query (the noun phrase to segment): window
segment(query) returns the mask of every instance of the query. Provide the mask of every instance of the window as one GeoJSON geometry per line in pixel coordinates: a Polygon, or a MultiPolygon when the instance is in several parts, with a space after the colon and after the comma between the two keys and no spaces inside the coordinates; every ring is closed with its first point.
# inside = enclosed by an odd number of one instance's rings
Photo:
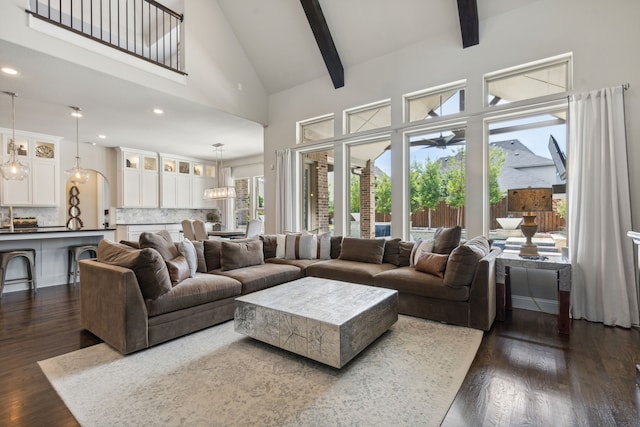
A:
{"type": "Polygon", "coordinates": [[[410,153],[409,162],[409,194],[411,218],[411,225],[410,234],[413,239],[432,237],[437,227],[452,227],[460,224],[464,233],[465,181],[466,177],[465,170],[465,128],[461,126],[454,126],[435,131],[429,130],[412,134],[409,138],[410,153]]]}
{"type": "Polygon", "coordinates": [[[465,111],[465,90],[464,86],[456,85],[440,90],[432,90],[422,91],[417,93],[405,95],[405,122],[412,122],[459,113],[465,111]]]}
{"type": "Polygon", "coordinates": [[[353,237],[371,238],[376,237],[390,236],[391,206],[391,189],[390,140],[384,139],[378,141],[349,145],[349,212],[348,217],[349,235],[353,237]]]}
{"type": "Polygon", "coordinates": [[[301,208],[302,218],[302,230],[315,231],[319,233],[324,233],[333,229],[334,200],[333,195],[333,175],[334,157],[333,150],[325,150],[302,154],[301,198],[302,204],[301,208]]]}
{"type": "Polygon", "coordinates": [[[345,121],[345,133],[349,134],[387,127],[391,126],[391,111],[390,100],[386,100],[381,102],[344,111],[345,121]]]}
{"type": "Polygon", "coordinates": [[[566,200],[565,196],[566,180],[566,107],[547,112],[490,122],[488,126],[489,156],[489,185],[490,233],[496,244],[508,249],[519,247],[522,234],[517,228],[520,224],[523,212],[511,212],[507,210],[507,190],[516,188],[541,187],[554,189],[553,212],[535,212],[538,231],[534,237],[540,252],[556,252],[566,245],[566,200]]]}
{"type": "Polygon", "coordinates": [[[486,106],[500,105],[517,101],[566,92],[571,89],[571,55],[564,55],[560,57],[553,58],[537,63],[520,66],[514,69],[488,74],[485,79],[486,106]]]}
{"type": "Polygon", "coordinates": [[[303,121],[298,123],[298,143],[307,143],[328,139],[334,137],[334,120],[333,115],[329,115],[303,121]]]}
{"type": "Polygon", "coordinates": [[[250,218],[250,179],[247,178],[234,179],[234,185],[236,193],[236,196],[234,200],[235,220],[235,229],[245,229],[250,218]]]}
{"type": "Polygon", "coordinates": [[[264,183],[264,176],[256,176],[254,179],[255,210],[254,214],[254,218],[262,220],[264,223],[264,206],[265,208],[264,199],[265,192],[264,183]]]}

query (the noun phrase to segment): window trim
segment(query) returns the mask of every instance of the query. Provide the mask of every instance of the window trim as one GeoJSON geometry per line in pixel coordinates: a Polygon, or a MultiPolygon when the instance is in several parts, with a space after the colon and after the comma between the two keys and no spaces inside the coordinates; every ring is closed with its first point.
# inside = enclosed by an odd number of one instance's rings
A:
{"type": "MultiPolygon", "coordinates": [[[[410,121],[409,118],[410,111],[409,106],[410,101],[411,101],[424,96],[433,95],[456,89],[460,90],[462,89],[467,90],[467,79],[452,82],[413,92],[407,93],[402,95],[402,115],[404,124],[412,124],[421,123],[428,119],[410,121]]],[[[464,110],[455,114],[464,114],[464,110]]]]}

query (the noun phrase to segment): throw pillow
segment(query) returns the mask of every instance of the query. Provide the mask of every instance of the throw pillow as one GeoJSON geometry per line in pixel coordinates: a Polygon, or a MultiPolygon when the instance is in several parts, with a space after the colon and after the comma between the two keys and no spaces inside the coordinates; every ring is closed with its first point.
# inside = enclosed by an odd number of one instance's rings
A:
{"type": "Polygon", "coordinates": [[[179,255],[179,253],[168,231],[163,230],[156,233],[148,232],[144,232],[140,234],[139,239],[140,249],[148,248],[152,248],[158,251],[165,261],[173,259],[179,255]]]}
{"type": "Polygon", "coordinates": [[[415,266],[415,270],[434,275],[440,278],[443,278],[449,255],[445,254],[437,254],[425,252],[421,255],[417,261],[415,266]]]}
{"type": "Polygon", "coordinates": [[[341,248],[343,237],[341,236],[332,236],[331,239],[331,246],[330,257],[331,259],[335,259],[339,258],[341,250],[341,248]]]}
{"type": "Polygon", "coordinates": [[[141,249],[136,249],[104,239],[98,243],[97,257],[97,261],[108,264],[132,269],[137,279],[142,295],[145,299],[154,299],[171,290],[172,286],[167,267],[160,254],[156,250],[149,248],[141,249]]]}
{"type": "Polygon", "coordinates": [[[221,241],[220,262],[223,271],[256,265],[264,264],[263,242],[260,240],[249,240],[240,242],[228,241],[221,241]]]}
{"type": "Polygon", "coordinates": [[[206,259],[204,253],[204,241],[195,241],[191,241],[196,251],[197,257],[197,272],[206,273],[207,271],[206,259]]]}
{"type": "Polygon", "coordinates": [[[422,240],[418,239],[415,243],[410,258],[410,266],[414,268],[416,264],[421,255],[425,253],[429,253],[433,252],[434,243],[434,239],[422,240]]]}
{"type": "Polygon", "coordinates": [[[478,262],[491,251],[487,239],[483,236],[478,236],[468,241],[454,249],[451,253],[448,260],[444,277],[444,284],[453,288],[459,288],[470,285],[473,279],[478,262]]]}
{"type": "Polygon", "coordinates": [[[339,259],[346,260],[357,261],[375,264],[381,264],[383,260],[385,244],[386,241],[382,239],[371,239],[359,238],[345,237],[342,242],[342,246],[339,259]]]}
{"type": "Polygon", "coordinates": [[[461,226],[454,226],[456,227],[444,228],[442,227],[438,228],[434,234],[434,245],[433,252],[440,254],[449,254],[460,244],[461,234],[461,226]]]}
{"type": "Polygon", "coordinates": [[[190,277],[190,268],[189,264],[187,260],[184,256],[180,255],[172,260],[165,261],[169,274],[172,286],[175,286],[184,280],[190,277]]]}
{"type": "Polygon", "coordinates": [[[190,240],[185,238],[178,246],[179,253],[185,258],[188,264],[190,277],[195,277],[198,267],[198,258],[194,244],[190,240]]]}
{"type": "Polygon", "coordinates": [[[140,249],[140,246],[138,241],[126,240],[120,240],[119,243],[122,244],[129,246],[136,249],[140,249]]]}
{"type": "Polygon", "coordinates": [[[207,272],[219,269],[221,268],[221,250],[222,240],[216,239],[209,239],[203,241],[204,247],[204,254],[207,272]]]}
{"type": "Polygon", "coordinates": [[[316,259],[318,250],[317,235],[313,234],[286,234],[285,253],[285,259],[293,260],[296,259],[316,259]]]}
{"type": "Polygon", "coordinates": [[[260,240],[262,240],[263,244],[264,259],[275,258],[277,253],[277,235],[266,235],[264,234],[259,236],[260,240]]]}
{"type": "Polygon", "coordinates": [[[415,245],[415,242],[407,242],[401,241],[399,245],[398,267],[410,266],[410,262],[411,254],[415,245]]]}
{"type": "Polygon", "coordinates": [[[276,252],[275,258],[285,258],[286,250],[285,252],[286,240],[286,235],[282,234],[278,234],[276,238],[277,241],[276,252]]]}
{"type": "Polygon", "coordinates": [[[383,263],[390,263],[396,265],[398,265],[400,253],[400,243],[401,239],[399,238],[392,239],[386,240],[383,259],[383,263]]]}
{"type": "Polygon", "coordinates": [[[317,256],[318,259],[324,259],[326,260],[331,259],[331,233],[327,232],[317,236],[318,249],[317,256]]]}

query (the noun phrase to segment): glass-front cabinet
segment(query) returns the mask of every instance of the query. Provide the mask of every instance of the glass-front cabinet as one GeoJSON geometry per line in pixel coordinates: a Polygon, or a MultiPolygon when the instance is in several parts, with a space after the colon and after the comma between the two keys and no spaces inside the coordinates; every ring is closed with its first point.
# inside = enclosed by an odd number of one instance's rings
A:
{"type": "MultiPolygon", "coordinates": [[[[2,204],[16,206],[53,207],[58,206],[60,201],[60,185],[58,144],[62,138],[47,135],[25,132],[16,133],[16,139],[15,143],[17,159],[29,168],[29,173],[23,181],[12,181],[2,180],[2,204]]],[[[0,128],[0,132],[2,140],[2,155],[0,159],[3,163],[10,159],[10,143],[14,132],[10,129],[0,128]]]]}
{"type": "Polygon", "coordinates": [[[158,201],[159,195],[158,158],[157,153],[118,147],[118,171],[119,175],[118,190],[118,206],[123,208],[132,207],[157,208],[159,205],[158,201]]]}

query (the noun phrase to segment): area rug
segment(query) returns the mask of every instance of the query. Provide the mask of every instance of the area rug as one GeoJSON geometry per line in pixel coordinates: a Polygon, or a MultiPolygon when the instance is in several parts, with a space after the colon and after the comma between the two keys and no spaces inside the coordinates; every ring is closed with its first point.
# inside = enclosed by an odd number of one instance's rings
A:
{"type": "Polygon", "coordinates": [[[473,360],[482,339],[481,331],[401,315],[394,326],[344,367],[339,370],[257,341],[234,332],[232,321],[126,356],[122,355],[103,343],[39,362],[40,367],[79,423],[84,426],[316,426],[439,425],[444,418],[473,360]]]}

